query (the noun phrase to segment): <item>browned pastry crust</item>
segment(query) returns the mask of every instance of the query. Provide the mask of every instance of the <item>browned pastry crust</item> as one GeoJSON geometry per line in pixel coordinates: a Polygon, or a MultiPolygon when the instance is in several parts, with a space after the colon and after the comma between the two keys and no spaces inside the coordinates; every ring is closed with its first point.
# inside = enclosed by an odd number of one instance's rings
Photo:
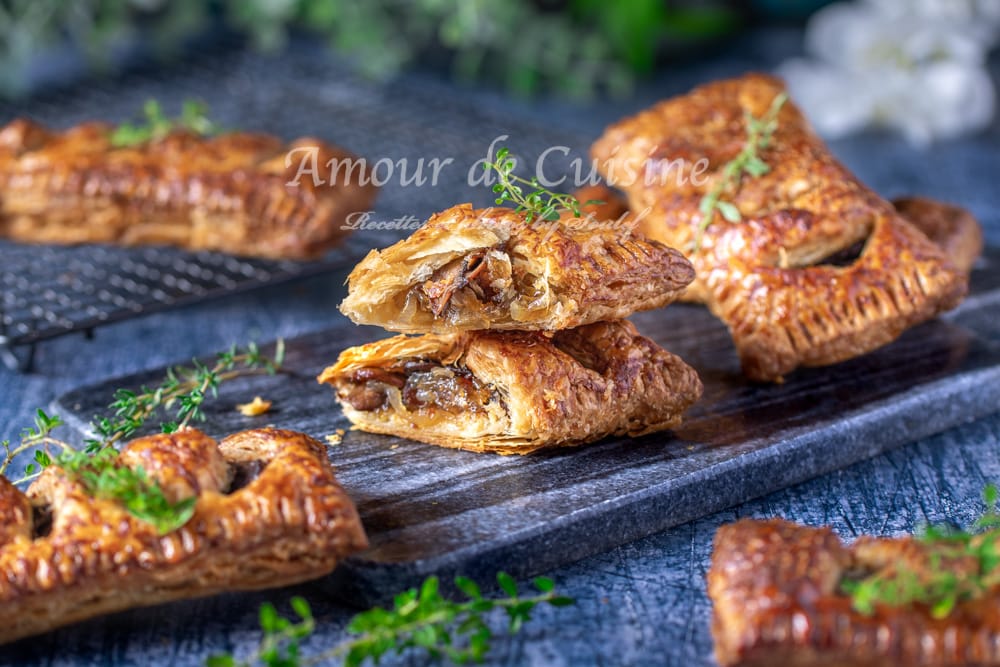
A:
{"type": "Polygon", "coordinates": [[[839,591],[845,577],[892,570],[905,563],[907,572],[918,577],[934,568],[944,568],[958,576],[979,567],[978,560],[940,554],[934,547],[910,538],[892,539],[862,537],[851,547],[844,546],[829,528],[811,528],[780,520],[759,521],[743,520],[721,527],[715,536],[714,551],[708,577],[708,591],[714,607],[713,633],[717,661],[724,667],[821,666],[883,667],[1000,665],[1000,616],[997,612],[997,591],[991,591],[980,598],[960,603],[945,619],[934,618],[926,606],[889,607],[878,605],[871,616],[857,612],[848,596],[839,591]]]}
{"type": "Polygon", "coordinates": [[[0,130],[0,236],[26,242],[73,244],[79,243],[164,244],[195,250],[217,250],[239,255],[295,259],[317,257],[337,244],[348,231],[344,221],[350,213],[369,209],[376,190],[366,180],[364,186],[356,169],[349,179],[344,168],[333,182],[315,183],[310,175],[292,185],[305,150],[291,155],[292,150],[316,147],[317,165],[329,179],[324,166],[331,158],[341,164],[353,155],[316,139],[302,137],[288,146],[274,136],[234,132],[207,139],[179,130],[164,138],[132,147],[113,147],[110,143],[111,127],[102,123],[85,123],[59,133],[27,120],[19,118],[0,130]]]}
{"type": "Polygon", "coordinates": [[[198,495],[194,516],[181,529],[159,536],[154,527],[131,516],[116,502],[91,497],[59,467],[48,467],[24,495],[0,477],[0,514],[5,520],[0,536],[0,599],[0,642],[7,642],[101,614],[174,600],[237,590],[250,590],[286,585],[325,575],[345,556],[368,546],[354,505],[336,481],[323,445],[302,433],[268,428],[236,433],[218,443],[195,429],[135,439],[121,454],[121,465],[143,467],[173,502],[198,495]]]}
{"type": "Polygon", "coordinates": [[[921,230],[927,237],[941,247],[945,255],[958,270],[968,274],[983,248],[983,237],[981,227],[969,211],[960,207],[944,203],[925,197],[906,197],[893,200],[893,204],[898,213],[914,226],[921,230]]]}
{"type": "Polygon", "coordinates": [[[862,354],[893,340],[905,329],[955,306],[967,291],[967,276],[942,250],[843,167],[830,154],[793,103],[782,106],[773,140],[762,156],[771,169],[759,178],[744,177],[737,191],[723,196],[739,208],[743,221],[731,224],[717,214],[695,250],[701,199],[722,177],[722,167],[742,149],[746,138],[746,114],[762,117],[784,86],[770,76],[752,75],[703,86],[611,126],[591,149],[607,182],[624,190],[645,234],[670,246],[687,250],[698,275],[686,297],[706,303],[730,328],[747,376],[759,380],[778,380],[798,366],[828,365],[862,354]],[[707,160],[707,172],[700,172],[698,160],[707,160]],[[646,173],[667,175],[663,178],[646,178],[646,173]],[[853,256],[851,249],[860,246],[860,254],[853,256]]]}
{"type": "Polygon", "coordinates": [[[678,358],[637,333],[632,323],[619,319],[556,332],[550,337],[542,332],[500,332],[482,331],[449,335],[399,336],[345,350],[336,362],[317,378],[334,386],[346,416],[361,430],[399,436],[438,445],[476,451],[525,454],[546,447],[583,444],[610,435],[638,435],[678,426],[683,412],[701,396],[702,386],[695,371],[678,358]]]}
{"type": "Polygon", "coordinates": [[[627,316],[633,312],[660,307],[672,301],[695,277],[690,263],[677,251],[634,235],[630,226],[616,227],[581,219],[526,222],[524,216],[504,207],[475,210],[466,203],[437,214],[412,236],[381,251],[374,250],[350,273],[348,294],[340,309],[356,323],[377,325],[393,331],[442,333],[486,329],[515,330],[557,330],[627,316]]]}

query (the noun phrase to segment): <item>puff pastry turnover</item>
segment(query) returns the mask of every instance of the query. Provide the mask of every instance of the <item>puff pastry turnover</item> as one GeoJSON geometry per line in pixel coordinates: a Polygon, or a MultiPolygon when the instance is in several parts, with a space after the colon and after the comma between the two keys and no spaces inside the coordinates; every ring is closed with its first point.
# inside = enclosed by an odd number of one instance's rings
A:
{"type": "Polygon", "coordinates": [[[638,435],[678,426],[683,412],[701,396],[702,386],[696,372],[675,356],[638,334],[631,322],[618,320],[596,323],[554,333],[481,331],[446,335],[400,336],[345,350],[334,365],[326,369],[318,379],[335,387],[346,416],[362,430],[414,439],[433,444],[475,451],[525,454],[544,447],[581,444],[610,435],[638,435]]]}
{"type": "MultiPolygon", "coordinates": [[[[797,367],[831,364],[862,354],[893,340],[905,329],[957,305],[967,291],[967,261],[952,261],[945,251],[838,163],[791,102],[781,108],[773,140],[762,156],[771,169],[758,177],[744,177],[737,190],[724,194],[739,210],[743,220],[732,224],[717,214],[697,244],[701,216],[700,199],[723,178],[723,166],[741,150],[746,138],[746,114],[762,117],[784,86],[777,80],[760,74],[705,85],[611,126],[591,149],[607,182],[624,190],[641,229],[647,236],[688,252],[698,275],[685,297],[706,303],[730,328],[747,376],[760,380],[777,380],[797,367]]],[[[961,223],[966,231],[976,228],[970,217],[961,223]]],[[[963,243],[960,253],[966,258],[973,244],[963,243]]]]}
{"type": "Polygon", "coordinates": [[[0,477],[0,572],[1,642],[7,642],[101,614],[178,599],[293,584],[329,573],[341,558],[368,545],[354,506],[337,482],[322,444],[301,433],[267,428],[238,433],[218,442],[195,430],[144,437],[131,442],[120,456],[120,466],[142,467],[173,503],[197,495],[194,516],[181,528],[162,536],[149,524],[135,519],[116,502],[93,498],[63,470],[51,466],[23,493],[0,477]]]}
{"type": "Polygon", "coordinates": [[[356,323],[377,325],[392,331],[434,333],[487,329],[514,330],[557,330],[627,316],[633,312],[660,307],[674,300],[695,277],[691,265],[678,251],[633,235],[630,227],[614,228],[584,219],[527,223],[522,215],[505,208],[474,209],[466,203],[437,214],[410,237],[382,251],[373,250],[349,275],[349,294],[340,309],[356,323]]]}
{"type": "Polygon", "coordinates": [[[919,577],[933,569],[946,568],[960,578],[972,568],[979,569],[978,558],[951,556],[911,537],[895,539],[862,537],[849,547],[844,545],[829,528],[811,528],[780,520],[743,520],[721,527],[716,534],[711,566],[708,575],[708,591],[714,607],[713,632],[716,658],[722,667],[789,665],[814,666],[853,665],[879,667],[1000,665],[1000,614],[997,607],[1000,591],[995,586],[981,597],[959,603],[946,618],[935,618],[926,604],[891,607],[878,605],[870,616],[854,610],[851,598],[839,591],[845,578],[898,571],[902,564],[910,576],[919,577]]]}
{"type": "Polygon", "coordinates": [[[239,255],[295,259],[315,258],[336,245],[347,232],[344,223],[349,213],[369,209],[376,189],[359,178],[337,176],[334,182],[315,183],[310,176],[293,185],[302,153],[315,149],[318,166],[355,159],[350,153],[315,139],[305,137],[287,145],[274,136],[233,132],[208,139],[180,130],[162,139],[131,147],[113,147],[110,142],[112,127],[102,123],[85,123],[59,133],[22,118],[0,129],[0,236],[19,241],[63,244],[98,243],[174,245],[193,250],[216,250],[239,255]]]}

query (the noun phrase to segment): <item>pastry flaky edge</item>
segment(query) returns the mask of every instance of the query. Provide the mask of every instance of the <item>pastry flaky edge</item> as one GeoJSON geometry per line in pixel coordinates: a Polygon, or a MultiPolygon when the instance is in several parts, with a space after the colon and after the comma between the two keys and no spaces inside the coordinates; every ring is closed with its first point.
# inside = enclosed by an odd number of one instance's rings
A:
{"type": "MultiPolygon", "coordinates": [[[[739,209],[742,220],[732,224],[718,214],[699,239],[700,201],[723,177],[724,165],[740,151],[746,140],[746,115],[763,116],[784,87],[779,80],[759,74],[708,84],[612,125],[592,147],[592,155],[608,183],[623,190],[644,235],[686,251],[698,275],[684,297],[706,303],[729,327],[748,378],[766,381],[779,380],[797,367],[829,365],[865,353],[893,340],[909,327],[956,306],[967,292],[968,272],[895,209],[859,181],[831,155],[792,101],[782,105],[771,144],[760,155],[771,169],[758,177],[743,176],[737,191],[722,195],[739,209]],[[861,244],[860,254],[842,266],[827,261],[861,244]],[[696,173],[707,159],[708,171],[696,173]]],[[[974,220],[965,229],[970,240],[976,233],[974,220]]],[[[975,242],[963,245],[962,253],[969,253],[975,242]]]]}
{"type": "Polygon", "coordinates": [[[328,574],[343,557],[367,547],[367,540],[353,503],[336,480],[323,445],[306,435],[290,431],[267,428],[236,433],[219,442],[194,429],[140,438],[126,446],[119,458],[119,465],[143,468],[173,503],[197,495],[193,517],[181,528],[160,536],[153,526],[135,518],[116,502],[92,497],[61,468],[47,467],[25,494],[0,477],[0,570],[5,574],[0,579],[0,642],[7,642],[106,613],[228,591],[263,589],[305,581],[328,574]],[[32,519],[51,511],[51,527],[42,535],[32,519]],[[247,484],[229,492],[233,482],[247,484]]]}
{"type": "MultiPolygon", "coordinates": [[[[701,396],[702,385],[696,372],[679,358],[638,333],[630,321],[618,320],[591,324],[554,333],[482,331],[448,335],[398,336],[345,350],[335,364],[324,370],[317,380],[334,386],[346,416],[359,430],[398,436],[441,446],[502,454],[526,454],[547,447],[578,445],[613,435],[638,435],[676,427],[681,421],[683,412],[701,396]],[[359,377],[379,378],[378,370],[389,374],[409,360],[434,362],[474,378],[477,400],[453,412],[397,401],[399,393],[383,399],[383,405],[372,410],[356,409],[349,399],[351,390],[357,390],[359,377]]],[[[394,384],[391,377],[381,376],[381,387],[394,384]]]]}
{"type": "Polygon", "coordinates": [[[110,144],[114,127],[103,123],[85,123],[59,132],[25,119],[18,119],[0,129],[0,236],[18,241],[63,244],[94,243],[173,245],[191,250],[214,250],[239,255],[281,259],[308,259],[318,257],[338,244],[351,230],[350,214],[370,209],[376,191],[364,162],[348,152],[314,138],[302,138],[288,144],[273,136],[240,132],[205,138],[180,129],[161,139],[123,148],[110,144]]]}
{"type": "Polygon", "coordinates": [[[611,225],[586,218],[565,218],[557,221],[527,220],[523,214],[504,208],[475,209],[464,203],[437,214],[408,238],[382,250],[373,250],[349,275],[349,292],[340,310],[355,322],[407,333],[446,333],[471,330],[555,330],[624,317],[634,312],[661,307],[673,301],[694,278],[693,268],[680,252],[633,234],[630,226],[611,225]]]}
{"type": "Polygon", "coordinates": [[[1000,665],[1000,613],[996,612],[1000,589],[986,591],[983,597],[958,603],[946,618],[935,618],[927,606],[916,604],[900,607],[876,606],[871,615],[854,610],[851,598],[839,590],[844,577],[859,572],[897,571],[902,563],[915,577],[938,568],[948,568],[960,577],[964,568],[979,568],[978,560],[936,553],[933,546],[910,537],[898,538],[860,537],[852,546],[845,546],[829,528],[813,528],[778,519],[760,520],[745,519],[722,527],[716,533],[711,565],[706,579],[714,613],[712,629],[716,659],[722,667],[769,667],[773,665],[861,665],[879,667],[1000,665]]]}

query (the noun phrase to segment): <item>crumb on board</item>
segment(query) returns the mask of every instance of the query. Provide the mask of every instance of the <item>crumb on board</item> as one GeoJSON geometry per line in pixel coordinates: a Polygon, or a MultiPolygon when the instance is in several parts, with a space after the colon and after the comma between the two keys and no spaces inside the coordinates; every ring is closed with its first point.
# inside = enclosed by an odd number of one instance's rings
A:
{"type": "Polygon", "coordinates": [[[332,446],[339,445],[342,441],[343,436],[345,432],[344,429],[336,429],[334,434],[330,434],[325,436],[325,440],[332,446]]]}
{"type": "Polygon", "coordinates": [[[259,396],[255,396],[251,402],[237,405],[237,409],[242,415],[250,417],[261,415],[269,411],[272,405],[272,401],[264,400],[259,396]]]}

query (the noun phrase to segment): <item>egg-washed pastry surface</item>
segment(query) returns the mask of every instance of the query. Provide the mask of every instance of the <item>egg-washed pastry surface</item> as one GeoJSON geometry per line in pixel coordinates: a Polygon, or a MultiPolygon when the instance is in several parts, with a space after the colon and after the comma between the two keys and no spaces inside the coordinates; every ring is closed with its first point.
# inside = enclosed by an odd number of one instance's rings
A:
{"type": "Polygon", "coordinates": [[[268,428],[240,432],[218,442],[193,429],[139,438],[130,443],[119,456],[118,465],[134,468],[141,467],[173,503],[197,496],[193,517],[182,527],[161,536],[152,525],[134,517],[115,501],[93,498],[66,470],[49,466],[24,494],[0,476],[0,572],[1,642],[7,642],[98,615],[134,607],[237,590],[252,590],[292,584],[325,575],[345,556],[366,548],[367,540],[353,504],[337,482],[323,445],[302,433],[268,428]]]}
{"type": "Polygon", "coordinates": [[[860,355],[895,339],[903,330],[957,305],[967,291],[967,273],[938,246],[835,160],[791,101],[781,106],[771,143],[758,155],[767,165],[766,173],[743,176],[720,196],[738,209],[741,220],[732,223],[716,212],[702,234],[702,198],[726,179],[726,166],[746,145],[748,116],[763,117],[784,89],[780,81],[760,74],[704,85],[689,94],[665,101],[608,128],[591,152],[608,184],[623,189],[641,230],[651,238],[687,252],[698,276],[684,297],[705,303],[729,326],[746,374],[756,380],[777,380],[799,366],[827,365],[860,355]]]}
{"type": "Polygon", "coordinates": [[[523,215],[507,208],[474,209],[466,203],[437,214],[411,236],[382,251],[374,250],[350,273],[348,294],[340,309],[356,323],[376,325],[393,331],[435,333],[488,329],[513,330],[555,330],[624,317],[634,312],[660,307],[672,302],[695,277],[690,263],[678,251],[635,235],[630,227],[618,227],[583,219],[527,222],[523,215]]]}
{"type": "Polygon", "coordinates": [[[179,129],[163,138],[133,146],[115,147],[111,142],[113,127],[103,123],[85,123],[63,131],[54,131],[22,118],[0,129],[0,236],[18,241],[63,244],[97,243],[173,245],[192,250],[214,250],[239,255],[286,259],[316,258],[339,243],[348,232],[345,222],[349,214],[370,208],[376,188],[360,179],[364,170],[341,168],[331,177],[329,163],[349,167],[358,159],[346,151],[309,137],[288,144],[273,136],[238,132],[207,138],[179,129]],[[313,154],[322,178],[315,182],[309,173],[296,180],[301,161],[313,154]]]}
{"type": "Polygon", "coordinates": [[[438,445],[476,451],[525,454],[546,447],[581,444],[612,435],[639,435],[679,425],[682,413],[701,396],[702,385],[695,371],[675,356],[639,334],[629,321],[617,320],[592,324],[553,333],[481,331],[446,335],[399,336],[344,350],[336,363],[319,375],[319,381],[333,385],[346,416],[361,430],[399,436],[438,445]]]}
{"type": "Polygon", "coordinates": [[[924,604],[896,606],[877,604],[870,614],[857,611],[851,596],[843,592],[845,582],[878,573],[884,576],[904,575],[899,586],[919,586],[945,569],[957,579],[979,576],[980,559],[909,537],[891,539],[863,537],[846,547],[829,528],[810,528],[782,520],[742,520],[717,530],[707,587],[714,608],[713,631],[716,658],[722,667],[769,667],[774,665],[883,667],[1000,665],[1000,592],[995,585],[977,598],[961,601],[943,617],[924,604]]]}

